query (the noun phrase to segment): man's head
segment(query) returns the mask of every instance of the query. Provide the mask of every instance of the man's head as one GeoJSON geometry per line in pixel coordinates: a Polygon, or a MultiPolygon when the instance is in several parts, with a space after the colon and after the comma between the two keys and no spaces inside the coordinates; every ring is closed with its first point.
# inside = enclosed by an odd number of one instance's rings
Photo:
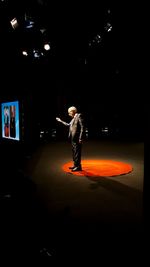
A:
{"type": "Polygon", "coordinates": [[[72,105],[69,109],[68,107],[68,112],[69,116],[74,117],[77,112],[77,108],[73,106],[72,105]]]}

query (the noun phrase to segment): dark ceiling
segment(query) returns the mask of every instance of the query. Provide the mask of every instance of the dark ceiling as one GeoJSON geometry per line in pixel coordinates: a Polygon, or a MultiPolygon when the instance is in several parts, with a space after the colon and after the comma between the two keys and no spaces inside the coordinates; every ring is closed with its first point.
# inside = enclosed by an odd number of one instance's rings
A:
{"type": "Polygon", "coordinates": [[[127,13],[128,21],[125,17],[125,13],[128,7],[122,7],[118,4],[111,4],[107,1],[102,1],[97,5],[93,3],[91,4],[83,4],[75,2],[75,4],[53,3],[51,1],[33,0],[26,0],[22,1],[16,0],[6,0],[0,1],[1,19],[1,25],[0,32],[4,35],[3,48],[7,45],[5,41],[7,39],[12,42],[8,44],[12,54],[13,44],[18,51],[24,48],[31,48],[40,46],[45,39],[51,43],[52,54],[68,57],[72,56],[73,57],[85,58],[90,53],[92,49],[89,49],[89,42],[94,39],[98,33],[101,37],[101,47],[96,50],[96,52],[92,52],[97,54],[103,46],[106,51],[113,48],[116,49],[123,49],[124,41],[127,44],[126,40],[130,34],[130,30],[128,24],[130,20],[129,17],[132,14],[127,13]],[[25,27],[25,15],[35,23],[33,28],[27,30],[25,27]],[[12,29],[10,22],[15,16],[17,18],[19,25],[16,31],[12,29]],[[112,33],[108,33],[105,28],[107,23],[111,23],[112,27],[112,33]],[[41,33],[40,29],[45,29],[45,33],[41,33]]]}
{"type": "MultiPolygon", "coordinates": [[[[91,90],[100,92],[102,96],[107,96],[109,91],[110,98],[116,99],[116,95],[121,95],[122,99],[128,99],[128,95],[135,85],[139,84],[140,74],[140,69],[139,56],[136,52],[138,35],[138,23],[135,6],[131,7],[129,3],[123,3],[107,1],[101,1],[96,4],[94,2],[90,3],[72,2],[68,3],[43,0],[0,0],[0,31],[1,37],[0,50],[1,63],[4,74],[10,75],[16,86],[16,73],[18,72],[24,81],[24,76],[26,77],[22,86],[30,88],[40,84],[47,84],[53,83],[54,92],[64,91],[69,92],[75,89],[81,93],[84,87],[91,90]],[[18,27],[14,30],[9,22],[15,17],[18,19],[18,27]],[[26,28],[26,22],[25,17],[34,22],[34,28],[26,28]],[[50,51],[44,51],[43,46],[44,42],[49,42],[51,47],[50,51]],[[33,55],[33,49],[37,49],[43,55],[36,58],[33,55]],[[27,50],[28,56],[26,57],[22,55],[22,50],[27,50]],[[108,25],[112,26],[110,32],[108,25]]],[[[20,89],[20,82],[18,86],[20,89]]]]}

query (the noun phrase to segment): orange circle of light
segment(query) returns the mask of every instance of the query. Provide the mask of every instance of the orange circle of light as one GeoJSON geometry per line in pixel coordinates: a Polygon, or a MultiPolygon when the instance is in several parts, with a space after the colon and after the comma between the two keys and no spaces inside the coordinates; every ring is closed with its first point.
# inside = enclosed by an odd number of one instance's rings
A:
{"type": "Polygon", "coordinates": [[[82,160],[82,171],[72,172],[69,168],[71,165],[72,167],[72,161],[65,163],[62,167],[65,172],[80,176],[92,177],[116,176],[125,174],[130,173],[133,169],[131,164],[126,163],[117,161],[109,160],[82,160]]]}

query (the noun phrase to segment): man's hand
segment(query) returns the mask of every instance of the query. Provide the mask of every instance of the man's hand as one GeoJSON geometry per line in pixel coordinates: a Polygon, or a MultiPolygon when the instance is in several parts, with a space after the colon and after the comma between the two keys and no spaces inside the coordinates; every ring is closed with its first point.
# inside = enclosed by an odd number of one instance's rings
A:
{"type": "Polygon", "coordinates": [[[56,118],[57,121],[61,122],[61,119],[57,117],[56,118]]]}

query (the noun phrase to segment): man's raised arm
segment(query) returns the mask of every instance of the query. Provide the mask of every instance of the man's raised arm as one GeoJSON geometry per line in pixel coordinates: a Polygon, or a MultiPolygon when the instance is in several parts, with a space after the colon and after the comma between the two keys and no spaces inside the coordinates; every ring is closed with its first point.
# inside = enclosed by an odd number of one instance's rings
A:
{"type": "Polygon", "coordinates": [[[59,123],[60,122],[66,126],[70,126],[70,123],[67,123],[61,120],[60,118],[56,117],[56,119],[59,123]]]}

